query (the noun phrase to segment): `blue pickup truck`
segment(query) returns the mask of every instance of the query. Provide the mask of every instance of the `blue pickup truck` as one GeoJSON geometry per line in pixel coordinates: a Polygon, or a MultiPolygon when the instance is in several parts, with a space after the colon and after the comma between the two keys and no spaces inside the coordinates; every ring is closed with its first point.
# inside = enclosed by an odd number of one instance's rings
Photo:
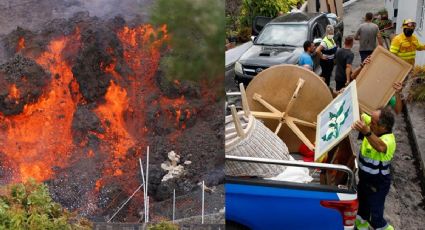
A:
{"type": "Polygon", "coordinates": [[[226,176],[225,188],[226,202],[226,229],[238,229],[269,230],[276,229],[299,230],[330,230],[353,229],[358,206],[355,176],[356,164],[351,141],[348,136],[339,145],[329,152],[325,163],[277,160],[261,158],[226,156],[226,161],[235,161],[278,165],[308,168],[314,180],[308,183],[299,183],[295,181],[278,181],[255,177],[234,177],[226,176]]]}

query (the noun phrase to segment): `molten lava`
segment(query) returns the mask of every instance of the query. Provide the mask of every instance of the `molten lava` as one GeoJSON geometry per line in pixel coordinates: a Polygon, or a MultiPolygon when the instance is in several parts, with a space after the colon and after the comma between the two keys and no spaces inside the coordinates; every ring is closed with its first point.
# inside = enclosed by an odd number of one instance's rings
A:
{"type": "MultiPolygon", "coordinates": [[[[79,178],[74,180],[88,181],[90,191],[83,194],[89,200],[107,193],[109,184],[119,185],[120,191],[130,195],[140,184],[140,171],[137,158],[142,158],[149,139],[158,134],[154,132],[156,124],[150,124],[148,115],[151,111],[157,120],[161,120],[166,128],[165,138],[172,143],[188,127],[186,122],[196,114],[196,109],[192,108],[183,95],[166,96],[159,87],[157,73],[162,53],[168,50],[167,44],[169,39],[166,24],[157,29],[150,25],[143,25],[133,28],[124,25],[115,31],[113,36],[92,33],[84,25],[81,30],[76,26],[72,35],[57,36],[36,53],[26,48],[25,39],[20,36],[15,49],[33,60],[51,75],[47,86],[43,88],[41,96],[25,105],[21,113],[7,116],[0,113],[0,157],[5,158],[1,166],[7,166],[14,176],[7,181],[24,181],[31,177],[39,181],[54,180],[59,172],[74,172],[79,170],[77,162],[86,161],[96,162],[92,167],[96,172],[91,174],[89,179],[79,178]],[[80,55],[84,49],[91,55],[98,55],[102,57],[91,62],[85,62],[84,55],[80,55]],[[101,89],[94,100],[81,93],[87,91],[101,89]],[[113,42],[103,44],[92,42],[94,38],[102,42],[102,36],[108,36],[113,42]],[[77,78],[89,72],[90,80],[77,78]],[[90,53],[92,44],[97,49],[90,53]],[[80,125],[90,127],[86,129],[80,125]]],[[[15,101],[25,96],[16,84],[9,83],[8,88],[8,100],[15,101]]],[[[28,39],[27,47],[33,47],[35,39],[28,39]]],[[[133,199],[140,205],[141,197],[137,196],[133,199]]],[[[179,88],[183,83],[175,80],[174,84],[179,88]]]]}
{"type": "Polygon", "coordinates": [[[111,168],[106,169],[110,172],[113,172],[114,176],[122,175],[121,162],[125,160],[127,150],[135,144],[135,142],[125,128],[125,122],[123,119],[123,114],[128,108],[128,102],[126,90],[117,85],[112,81],[105,96],[106,102],[105,104],[99,106],[96,110],[96,112],[101,119],[104,127],[106,127],[106,134],[101,138],[111,144],[110,151],[111,168]]]}
{"type": "Polygon", "coordinates": [[[20,37],[17,44],[16,51],[18,52],[24,48],[25,48],[25,39],[22,37],[20,37]]]}
{"type": "Polygon", "coordinates": [[[19,99],[20,95],[19,91],[16,86],[15,84],[12,84],[9,90],[9,93],[8,98],[12,100],[16,100],[19,99]]]}
{"type": "MultiPolygon", "coordinates": [[[[4,117],[4,121],[7,126],[7,131],[1,137],[1,151],[11,159],[18,165],[18,171],[12,180],[19,181],[24,181],[31,177],[41,181],[48,179],[53,175],[52,167],[62,167],[66,166],[67,159],[73,148],[71,130],[72,117],[75,110],[75,103],[72,99],[68,89],[68,85],[73,77],[70,65],[63,59],[62,52],[67,43],[72,39],[78,40],[78,34],[68,37],[63,37],[52,41],[49,45],[46,51],[36,58],[36,62],[51,72],[53,76],[57,75],[52,79],[50,84],[42,96],[36,103],[25,105],[23,112],[18,115],[8,117],[4,117]]],[[[11,86],[11,93],[12,97],[18,97],[19,93],[15,86],[11,86]]]]}

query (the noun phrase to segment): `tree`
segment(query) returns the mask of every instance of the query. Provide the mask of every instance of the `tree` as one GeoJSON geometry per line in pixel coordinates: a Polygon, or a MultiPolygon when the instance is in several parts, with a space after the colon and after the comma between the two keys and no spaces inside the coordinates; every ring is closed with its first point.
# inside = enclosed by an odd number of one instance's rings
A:
{"type": "Polygon", "coordinates": [[[152,10],[152,22],[158,26],[166,24],[170,37],[170,44],[171,50],[161,61],[161,68],[165,71],[166,75],[169,79],[182,79],[198,81],[208,79],[210,80],[219,78],[224,75],[225,23],[224,10],[224,0],[157,0],[152,10]]]}
{"type": "Polygon", "coordinates": [[[28,229],[35,230],[56,230],[76,229],[80,230],[91,229],[91,225],[87,220],[79,218],[76,215],[65,210],[57,203],[53,202],[46,185],[37,183],[33,179],[25,183],[10,185],[1,188],[0,203],[0,229],[9,229],[24,230],[28,229]]]}
{"type": "Polygon", "coordinates": [[[286,13],[290,11],[292,6],[296,6],[297,2],[303,3],[305,0],[243,0],[241,12],[241,16],[240,21],[242,26],[245,26],[251,28],[252,23],[253,19],[257,16],[262,16],[274,18],[274,17],[278,16],[279,12],[286,13]]]}

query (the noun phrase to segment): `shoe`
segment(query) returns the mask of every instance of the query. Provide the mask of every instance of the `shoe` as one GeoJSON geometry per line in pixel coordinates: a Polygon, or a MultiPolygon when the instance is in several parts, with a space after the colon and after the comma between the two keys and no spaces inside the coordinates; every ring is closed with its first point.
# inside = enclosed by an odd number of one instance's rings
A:
{"type": "Polygon", "coordinates": [[[368,227],[370,227],[369,223],[365,220],[360,219],[356,219],[355,222],[355,228],[358,230],[367,230],[371,229],[368,227]]]}
{"type": "Polygon", "coordinates": [[[386,228],[382,229],[385,230],[394,230],[394,227],[393,226],[388,224],[386,228]]]}
{"type": "Polygon", "coordinates": [[[394,227],[392,225],[388,224],[384,227],[375,229],[376,230],[394,230],[394,227]]]}

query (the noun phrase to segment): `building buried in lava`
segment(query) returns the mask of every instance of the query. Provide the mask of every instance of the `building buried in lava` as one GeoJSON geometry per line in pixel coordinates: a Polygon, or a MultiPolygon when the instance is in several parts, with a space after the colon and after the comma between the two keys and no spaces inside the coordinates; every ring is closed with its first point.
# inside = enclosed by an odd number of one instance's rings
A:
{"type": "MultiPolygon", "coordinates": [[[[214,96],[215,91],[203,83],[169,80],[164,77],[159,66],[161,57],[172,49],[168,42],[170,38],[166,25],[156,27],[138,20],[127,22],[119,16],[108,19],[93,17],[83,11],[67,19],[53,19],[39,29],[19,27],[1,38],[3,57],[0,67],[0,180],[2,184],[18,182],[32,178],[46,183],[53,198],[67,208],[93,220],[106,221],[142,182],[139,164],[139,158],[146,163],[146,147],[150,146],[149,196],[151,209],[150,220],[170,219],[169,210],[155,206],[169,201],[175,188],[177,196],[183,197],[176,204],[184,217],[200,214],[199,199],[199,182],[205,181],[208,187],[223,183],[223,113],[221,105],[214,96]],[[183,168],[180,174],[162,179],[169,172],[160,166],[168,160],[170,151],[176,151],[183,168]]],[[[143,215],[143,192],[139,191],[117,215],[113,221],[139,221],[143,215]]],[[[208,205],[207,213],[217,211],[225,205],[222,197],[208,205]]]]}

